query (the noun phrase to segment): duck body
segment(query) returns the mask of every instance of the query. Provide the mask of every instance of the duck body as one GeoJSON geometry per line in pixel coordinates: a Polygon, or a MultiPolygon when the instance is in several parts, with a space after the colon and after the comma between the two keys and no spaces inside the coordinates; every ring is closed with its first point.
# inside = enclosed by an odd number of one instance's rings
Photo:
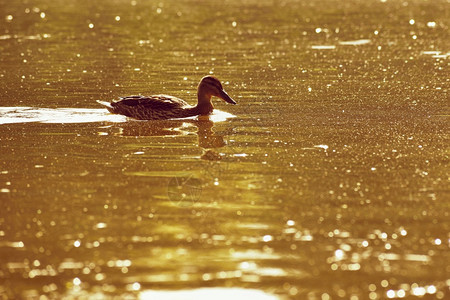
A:
{"type": "Polygon", "coordinates": [[[96,101],[105,106],[112,114],[120,114],[129,117],[141,120],[157,120],[192,117],[198,115],[207,115],[211,114],[214,108],[211,102],[212,96],[216,96],[232,104],[237,104],[224,90],[219,80],[212,76],[205,76],[200,82],[198,89],[198,103],[194,106],[190,105],[185,101],[176,97],[167,95],[137,96],[133,96],[121,97],[117,100],[110,102],[96,101]]]}
{"type": "Polygon", "coordinates": [[[161,95],[143,96],[132,96],[122,97],[117,101],[110,102],[110,106],[107,106],[108,111],[115,114],[120,114],[140,120],[155,120],[190,117],[193,116],[198,115],[197,110],[182,99],[167,95],[161,95]]]}

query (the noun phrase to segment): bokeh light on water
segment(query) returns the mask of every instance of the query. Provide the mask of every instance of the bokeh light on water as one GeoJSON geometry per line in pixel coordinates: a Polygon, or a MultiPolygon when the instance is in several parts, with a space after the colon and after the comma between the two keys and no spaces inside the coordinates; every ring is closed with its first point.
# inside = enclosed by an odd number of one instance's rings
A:
{"type": "Polygon", "coordinates": [[[449,34],[448,1],[301,0],[153,1],[8,1],[0,0],[0,196],[0,295],[4,298],[91,298],[192,299],[357,299],[448,299],[450,285],[448,140],[449,34]],[[215,99],[214,104],[219,110],[213,117],[151,122],[133,121],[110,115],[94,101],[134,94],[171,94],[195,104],[196,86],[201,76],[215,74],[238,105],[232,106],[215,99]]]}

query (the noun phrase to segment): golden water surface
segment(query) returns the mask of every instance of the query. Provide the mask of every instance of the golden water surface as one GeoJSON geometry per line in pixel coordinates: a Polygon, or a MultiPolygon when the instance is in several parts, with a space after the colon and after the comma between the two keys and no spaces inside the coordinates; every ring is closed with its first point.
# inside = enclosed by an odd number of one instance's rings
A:
{"type": "Polygon", "coordinates": [[[449,36],[450,4],[446,0],[348,0],[298,0],[152,1],[136,0],[88,1],[0,0],[0,299],[120,298],[137,299],[364,299],[408,298],[443,299],[450,296],[449,205],[449,36]],[[217,111],[213,116],[186,120],[134,121],[110,114],[95,102],[135,94],[168,94],[196,103],[196,83],[208,73],[217,76],[238,105],[234,106],[213,98],[217,111]]]}

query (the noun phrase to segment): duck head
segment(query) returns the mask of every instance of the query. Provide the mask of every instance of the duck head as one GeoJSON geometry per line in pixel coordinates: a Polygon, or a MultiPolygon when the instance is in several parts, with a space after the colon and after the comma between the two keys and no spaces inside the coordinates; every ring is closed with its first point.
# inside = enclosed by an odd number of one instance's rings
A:
{"type": "Polygon", "coordinates": [[[210,102],[211,97],[214,96],[218,97],[231,104],[237,104],[224,90],[221,83],[216,77],[212,76],[206,76],[202,78],[199,84],[198,89],[199,102],[202,100],[206,100],[210,102]]]}

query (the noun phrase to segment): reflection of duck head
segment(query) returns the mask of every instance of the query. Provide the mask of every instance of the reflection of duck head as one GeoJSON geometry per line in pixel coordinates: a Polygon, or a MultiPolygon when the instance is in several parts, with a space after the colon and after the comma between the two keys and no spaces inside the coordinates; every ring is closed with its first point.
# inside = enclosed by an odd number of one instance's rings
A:
{"type": "Polygon", "coordinates": [[[187,135],[193,132],[197,126],[198,146],[204,149],[218,148],[226,145],[222,135],[216,134],[213,130],[214,122],[207,116],[196,119],[172,120],[165,120],[146,122],[148,121],[132,121],[118,124],[114,127],[119,127],[120,130],[119,135],[128,136],[170,136],[187,135]]]}
{"type": "Polygon", "coordinates": [[[198,145],[202,148],[206,149],[211,148],[219,148],[225,146],[226,144],[224,140],[222,135],[220,135],[216,134],[213,130],[214,123],[208,119],[204,120],[199,120],[198,125],[197,123],[198,129],[197,133],[198,135],[198,145]]]}

